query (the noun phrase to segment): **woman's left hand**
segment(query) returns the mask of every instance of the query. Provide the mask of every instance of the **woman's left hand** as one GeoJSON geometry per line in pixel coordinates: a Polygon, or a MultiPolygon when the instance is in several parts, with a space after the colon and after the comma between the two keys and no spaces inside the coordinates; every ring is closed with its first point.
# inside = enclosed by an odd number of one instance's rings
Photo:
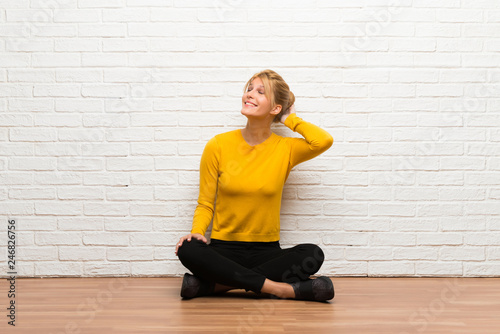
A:
{"type": "Polygon", "coordinates": [[[283,125],[284,124],[286,119],[291,113],[295,113],[295,107],[293,104],[291,107],[282,114],[280,121],[283,125]]]}

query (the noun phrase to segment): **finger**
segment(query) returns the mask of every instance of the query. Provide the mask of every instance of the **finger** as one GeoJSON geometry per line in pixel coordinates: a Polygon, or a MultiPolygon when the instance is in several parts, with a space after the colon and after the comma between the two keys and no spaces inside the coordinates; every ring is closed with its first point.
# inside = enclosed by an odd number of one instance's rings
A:
{"type": "Polygon", "coordinates": [[[200,236],[197,235],[193,236],[194,237],[198,240],[202,241],[206,243],[207,241],[207,240],[204,236],[200,236]]]}

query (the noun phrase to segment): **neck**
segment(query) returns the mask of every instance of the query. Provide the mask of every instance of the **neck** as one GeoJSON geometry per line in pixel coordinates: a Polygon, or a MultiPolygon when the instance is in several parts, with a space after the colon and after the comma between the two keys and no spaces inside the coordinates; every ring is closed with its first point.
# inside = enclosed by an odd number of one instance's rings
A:
{"type": "Polygon", "coordinates": [[[241,130],[243,136],[247,142],[251,145],[256,145],[265,141],[268,137],[272,135],[271,126],[267,120],[261,120],[253,119],[249,118],[246,125],[244,129],[241,130]]]}

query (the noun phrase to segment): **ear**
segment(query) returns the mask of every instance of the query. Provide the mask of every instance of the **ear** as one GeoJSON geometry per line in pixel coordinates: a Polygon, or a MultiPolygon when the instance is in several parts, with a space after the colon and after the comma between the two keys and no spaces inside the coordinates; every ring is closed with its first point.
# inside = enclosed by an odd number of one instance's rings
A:
{"type": "Polygon", "coordinates": [[[280,113],[282,108],[282,106],[280,105],[276,105],[271,111],[270,113],[273,115],[276,115],[280,113]]]}

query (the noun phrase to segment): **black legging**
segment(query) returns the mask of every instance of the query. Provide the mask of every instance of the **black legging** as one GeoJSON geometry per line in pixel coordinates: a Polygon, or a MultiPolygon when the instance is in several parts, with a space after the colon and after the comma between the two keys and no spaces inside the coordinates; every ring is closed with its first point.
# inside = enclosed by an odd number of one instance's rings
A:
{"type": "Polygon", "coordinates": [[[301,244],[291,248],[281,249],[279,242],[247,242],[225,241],[214,239],[208,245],[203,242],[193,238],[189,243],[186,239],[178,250],[178,256],[183,265],[187,268],[196,276],[204,280],[260,293],[266,278],[274,281],[291,283],[308,280],[310,276],[318,271],[324,260],[324,254],[319,246],[312,244],[301,244]]]}

